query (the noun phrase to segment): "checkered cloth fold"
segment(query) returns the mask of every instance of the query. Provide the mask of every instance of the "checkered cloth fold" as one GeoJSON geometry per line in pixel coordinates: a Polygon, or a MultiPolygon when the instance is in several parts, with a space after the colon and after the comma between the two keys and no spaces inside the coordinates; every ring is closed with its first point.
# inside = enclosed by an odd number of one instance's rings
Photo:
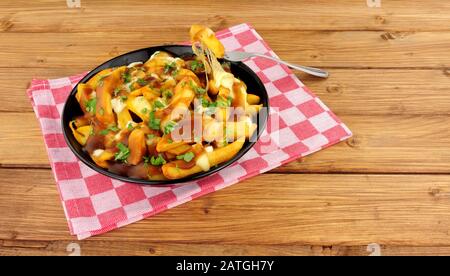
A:
{"type": "MultiPolygon", "coordinates": [[[[271,110],[267,127],[260,139],[251,150],[237,162],[217,173],[203,179],[179,185],[161,186],[144,186],[122,182],[107,177],[92,170],[77,159],[67,146],[64,140],[60,123],[60,117],[64,103],[71,90],[85,74],[52,80],[33,80],[27,92],[42,129],[50,161],[71,233],[81,239],[106,232],[140,220],[204,195],[221,189],[253,176],[263,173],[296,159],[332,145],[351,136],[351,132],[308,88],[303,85],[287,67],[262,58],[254,58],[244,61],[262,80],[269,94],[271,110]]],[[[235,50],[260,53],[276,56],[256,31],[246,23],[217,32],[217,36],[224,45],[227,51],[235,50]]]]}

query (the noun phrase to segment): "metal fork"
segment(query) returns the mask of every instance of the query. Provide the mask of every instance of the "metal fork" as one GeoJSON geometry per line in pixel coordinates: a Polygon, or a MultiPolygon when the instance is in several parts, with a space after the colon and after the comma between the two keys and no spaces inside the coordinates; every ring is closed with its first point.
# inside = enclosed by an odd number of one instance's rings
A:
{"type": "Polygon", "coordinates": [[[229,51],[231,52],[226,52],[224,58],[227,60],[234,62],[241,61],[248,58],[255,57],[259,57],[266,58],[285,65],[289,67],[290,68],[298,70],[318,77],[327,78],[329,75],[329,73],[323,70],[316,68],[298,65],[291,64],[289,63],[273,57],[257,53],[249,53],[237,51],[229,51]]]}

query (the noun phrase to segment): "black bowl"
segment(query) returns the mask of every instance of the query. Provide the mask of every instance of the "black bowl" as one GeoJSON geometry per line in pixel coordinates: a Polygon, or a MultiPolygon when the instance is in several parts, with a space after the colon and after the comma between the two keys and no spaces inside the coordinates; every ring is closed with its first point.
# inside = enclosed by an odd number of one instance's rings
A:
{"type": "MultiPolygon", "coordinates": [[[[267,92],[263,84],[256,74],[251,69],[241,62],[231,62],[231,70],[234,75],[245,82],[250,92],[259,96],[264,107],[266,108],[267,112],[262,112],[258,118],[258,127],[252,138],[252,142],[246,141],[239,153],[230,160],[211,168],[209,171],[196,174],[182,179],[162,181],[155,181],[131,178],[110,172],[105,169],[98,166],[92,161],[89,155],[83,150],[81,145],[75,139],[68,123],[75,117],[83,114],[78,102],[75,97],[78,84],[72,90],[65,104],[62,115],[62,128],[65,139],[69,147],[76,156],[85,164],[89,167],[98,172],[105,175],[122,181],[141,184],[154,185],[172,184],[185,182],[199,179],[210,175],[217,172],[233,163],[243,156],[249,150],[250,150],[263,131],[267,123],[269,103],[267,92]]],[[[96,74],[103,69],[127,65],[133,62],[146,62],[155,51],[165,51],[177,57],[189,56],[193,55],[191,47],[183,45],[163,45],[136,50],[116,57],[108,61],[97,67],[85,76],[79,83],[85,83],[96,74]]]]}

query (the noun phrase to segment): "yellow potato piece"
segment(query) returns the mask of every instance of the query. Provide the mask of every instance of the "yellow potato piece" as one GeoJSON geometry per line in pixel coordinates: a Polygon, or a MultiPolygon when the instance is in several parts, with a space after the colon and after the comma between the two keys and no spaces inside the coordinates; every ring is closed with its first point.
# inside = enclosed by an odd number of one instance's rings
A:
{"type": "Polygon", "coordinates": [[[186,142],[182,141],[172,141],[169,144],[169,139],[171,140],[171,136],[169,135],[165,135],[158,141],[156,149],[159,152],[165,152],[176,148],[182,145],[186,144],[186,142]]]}
{"type": "Polygon", "coordinates": [[[252,94],[247,94],[247,103],[250,105],[255,105],[259,104],[260,100],[260,97],[256,95],[252,94]]]}
{"type": "Polygon", "coordinates": [[[96,156],[92,154],[91,155],[92,160],[99,166],[103,168],[107,168],[108,166],[108,160],[112,160],[114,157],[114,153],[108,150],[104,150],[100,155],[101,156],[96,156]]]}
{"type": "Polygon", "coordinates": [[[141,162],[147,150],[146,143],[145,133],[141,130],[139,129],[134,129],[129,136],[128,141],[128,146],[130,150],[130,154],[128,158],[128,163],[132,165],[136,165],[141,162]]]}
{"type": "Polygon", "coordinates": [[[263,106],[264,105],[260,104],[258,105],[248,105],[245,110],[246,115],[250,117],[255,116],[256,116],[263,106]]]}
{"type": "MultiPolygon", "coordinates": [[[[233,122],[227,122],[226,125],[226,140],[229,141],[235,141],[239,139],[248,138],[252,135],[257,128],[256,124],[246,120],[241,120],[243,121],[233,122]]],[[[222,140],[217,140],[220,141],[222,140]]]]}
{"type": "Polygon", "coordinates": [[[198,83],[199,85],[200,81],[195,73],[190,70],[182,68],[182,69],[179,70],[178,73],[175,78],[176,81],[179,81],[185,78],[186,77],[190,77],[194,80],[197,85],[198,83]]]}
{"type": "Polygon", "coordinates": [[[80,105],[80,106],[84,113],[87,113],[86,108],[86,103],[90,98],[91,93],[92,95],[93,90],[92,86],[88,85],[90,84],[79,83],[77,87],[77,92],[75,96],[80,105]]]}
{"type": "Polygon", "coordinates": [[[115,123],[115,115],[114,117],[111,101],[113,91],[121,81],[121,74],[124,72],[125,68],[124,66],[115,70],[110,74],[105,77],[97,84],[96,93],[97,98],[96,107],[96,116],[97,120],[107,126],[115,123]]]}

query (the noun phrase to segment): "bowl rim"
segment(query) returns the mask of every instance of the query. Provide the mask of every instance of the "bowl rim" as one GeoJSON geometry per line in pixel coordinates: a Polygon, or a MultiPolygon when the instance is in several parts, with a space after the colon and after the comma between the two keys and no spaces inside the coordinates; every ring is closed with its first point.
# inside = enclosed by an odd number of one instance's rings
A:
{"type": "Polygon", "coordinates": [[[80,79],[72,89],[64,103],[61,115],[61,124],[63,135],[67,145],[75,156],[84,164],[95,171],[108,177],[128,183],[147,185],[155,185],[159,186],[170,185],[183,184],[210,176],[222,170],[236,162],[250,150],[256,144],[266,127],[270,112],[269,97],[266,89],[263,83],[257,74],[252,69],[242,62],[229,62],[239,67],[255,79],[257,86],[262,89],[260,93],[265,95],[264,99],[261,97],[263,105],[267,110],[263,121],[258,123],[257,132],[253,134],[252,139],[254,141],[246,141],[243,148],[234,156],[229,160],[213,167],[210,170],[201,172],[184,178],[169,180],[149,180],[132,178],[127,176],[120,175],[109,171],[96,165],[92,160],[88,160],[82,155],[78,151],[71,143],[68,136],[74,134],[69,134],[65,125],[65,113],[68,112],[67,108],[67,104],[70,98],[76,95],[78,84],[86,82],[103,69],[102,67],[107,64],[131,54],[143,51],[151,51],[155,48],[154,52],[158,51],[157,48],[172,47],[191,47],[190,45],[176,44],[161,44],[130,51],[112,58],[104,62],[88,72],[82,79],[80,79]]]}

